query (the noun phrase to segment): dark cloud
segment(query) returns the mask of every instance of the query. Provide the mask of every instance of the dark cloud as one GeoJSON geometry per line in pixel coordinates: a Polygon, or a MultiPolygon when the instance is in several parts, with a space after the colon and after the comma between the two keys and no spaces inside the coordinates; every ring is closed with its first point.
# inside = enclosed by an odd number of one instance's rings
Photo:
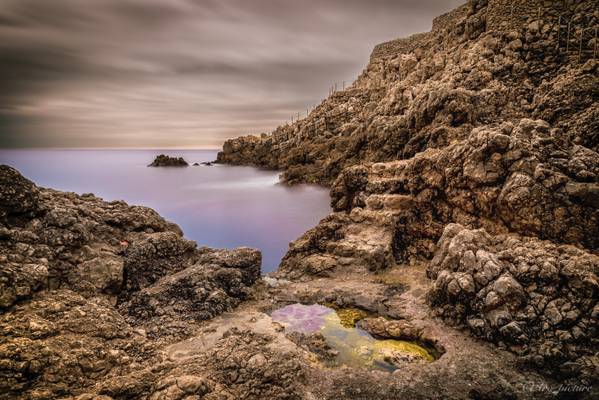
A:
{"type": "Polygon", "coordinates": [[[144,0],[0,0],[0,147],[47,146],[72,147],[106,147],[219,146],[226,137],[267,131],[324,98],[331,83],[354,79],[365,65],[372,47],[377,43],[429,29],[433,17],[458,5],[462,1],[412,0],[144,0]]]}

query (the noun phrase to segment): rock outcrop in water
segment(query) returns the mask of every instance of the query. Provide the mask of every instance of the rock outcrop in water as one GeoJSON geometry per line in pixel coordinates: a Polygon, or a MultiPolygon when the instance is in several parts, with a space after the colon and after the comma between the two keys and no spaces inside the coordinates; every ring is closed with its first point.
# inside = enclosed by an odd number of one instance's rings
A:
{"type": "Polygon", "coordinates": [[[152,167],[185,167],[189,165],[187,161],[186,161],[181,157],[171,157],[167,155],[161,154],[156,157],[152,163],[147,166],[152,167]]]}
{"type": "Polygon", "coordinates": [[[562,382],[595,383],[599,380],[599,336],[597,314],[599,287],[599,63],[596,59],[596,39],[586,34],[599,25],[598,1],[554,2],[530,1],[475,0],[435,20],[431,32],[377,45],[365,70],[348,89],[334,93],[305,118],[267,134],[227,140],[217,158],[222,163],[255,165],[283,170],[283,177],[288,183],[315,182],[331,186],[331,203],[335,211],[291,245],[276,276],[294,280],[330,279],[349,274],[384,273],[407,264],[422,265],[434,282],[428,283],[431,312],[516,354],[528,365],[553,376],[562,382]]]}

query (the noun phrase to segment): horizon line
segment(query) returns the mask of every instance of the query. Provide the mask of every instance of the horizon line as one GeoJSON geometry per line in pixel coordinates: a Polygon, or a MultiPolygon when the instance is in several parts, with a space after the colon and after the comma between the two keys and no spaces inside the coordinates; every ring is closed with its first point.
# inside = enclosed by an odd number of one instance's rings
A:
{"type": "Polygon", "coordinates": [[[222,146],[204,147],[180,147],[182,146],[172,147],[167,146],[165,147],[98,147],[52,147],[0,147],[0,150],[222,150],[222,146]]]}

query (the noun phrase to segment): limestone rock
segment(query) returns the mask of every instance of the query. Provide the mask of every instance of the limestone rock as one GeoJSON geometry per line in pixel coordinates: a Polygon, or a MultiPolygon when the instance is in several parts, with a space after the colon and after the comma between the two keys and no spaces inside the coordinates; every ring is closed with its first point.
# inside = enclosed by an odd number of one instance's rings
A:
{"type": "MultiPolygon", "coordinates": [[[[449,224],[439,242],[439,248],[427,272],[435,282],[429,297],[438,314],[450,322],[467,325],[473,334],[504,344],[507,348],[515,351],[525,360],[548,369],[558,376],[568,363],[586,364],[588,359],[597,359],[597,319],[593,312],[597,305],[597,295],[599,288],[599,257],[572,246],[556,244],[534,238],[511,235],[489,235],[484,229],[470,230],[457,224],[449,224]],[[474,279],[475,284],[472,293],[466,293],[460,288],[456,293],[450,284],[465,275],[472,276],[484,275],[484,279],[474,279]],[[475,249],[474,258],[470,249],[475,249]]],[[[592,367],[577,372],[588,383],[594,381],[597,377],[592,367]]]]}
{"type": "MultiPolygon", "coordinates": [[[[193,322],[210,318],[236,306],[250,295],[250,288],[260,276],[261,253],[253,249],[218,250],[197,247],[195,243],[184,239],[179,228],[148,208],[131,206],[121,201],[107,203],[92,195],[79,195],[38,188],[11,168],[2,166],[0,173],[2,187],[0,232],[0,397],[17,398],[101,398],[105,395],[115,398],[141,398],[150,396],[155,383],[169,368],[157,352],[162,342],[189,336],[197,327],[193,322]]],[[[206,394],[210,388],[195,378],[182,376],[172,390],[191,395],[206,394]]]]}

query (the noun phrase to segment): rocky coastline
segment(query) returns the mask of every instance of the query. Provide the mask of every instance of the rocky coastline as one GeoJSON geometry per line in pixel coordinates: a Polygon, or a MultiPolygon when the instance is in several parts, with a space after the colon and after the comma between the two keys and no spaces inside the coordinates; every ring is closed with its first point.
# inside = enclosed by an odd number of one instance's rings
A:
{"type": "MultiPolygon", "coordinates": [[[[2,265],[0,272],[0,398],[15,399],[231,399],[279,399],[432,398],[518,398],[532,383],[554,388],[559,382],[533,371],[518,369],[515,356],[498,350],[432,318],[426,300],[426,280],[424,266],[389,269],[377,274],[341,272],[327,279],[291,280],[274,277],[260,278],[260,253],[253,249],[217,250],[199,246],[183,237],[179,228],[146,207],[130,206],[121,201],[106,202],[90,194],[78,195],[38,187],[9,166],[0,166],[0,258],[2,265]],[[408,340],[430,348],[435,360],[387,350],[385,360],[397,369],[392,373],[375,369],[347,367],[335,361],[338,353],[318,333],[307,335],[288,331],[270,315],[283,304],[326,304],[336,309],[345,326],[357,325],[378,340],[408,340]]],[[[537,398],[553,398],[548,391],[535,392],[537,398]]]]}
{"type": "Polygon", "coordinates": [[[364,71],[349,88],[332,94],[303,119],[258,136],[246,136],[228,140],[217,157],[220,163],[261,166],[281,170],[283,179],[290,184],[308,182],[330,186],[333,213],[293,243],[274,276],[296,282],[334,281],[340,277],[400,274],[416,266],[427,272],[424,283],[429,313],[473,337],[485,340],[515,355],[522,367],[542,372],[558,382],[596,386],[599,379],[599,202],[599,91],[599,63],[593,53],[595,39],[581,40],[575,52],[558,21],[567,18],[580,39],[584,29],[599,25],[598,2],[511,2],[475,0],[433,21],[433,31],[378,45],[364,71]]]}
{"type": "Polygon", "coordinates": [[[306,118],[266,134],[228,140],[217,162],[280,169],[286,183],[316,182],[330,187],[333,212],[294,242],[275,273],[260,277],[261,252],[248,248],[222,250],[202,247],[184,238],[180,229],[149,208],[38,187],[11,167],[0,165],[0,398],[104,400],[117,399],[187,400],[248,399],[591,399],[599,397],[599,97],[599,62],[561,49],[554,17],[566,12],[576,27],[599,24],[597,1],[570,2],[565,9],[543,2],[543,12],[533,13],[535,1],[506,2],[501,0],[474,0],[435,20],[431,32],[377,45],[365,70],[351,87],[332,94],[306,118]],[[352,367],[336,361],[338,353],[321,334],[291,332],[272,318],[273,311],[294,303],[320,305],[332,308],[345,327],[357,326],[377,340],[406,340],[430,349],[431,360],[389,352],[385,358],[394,371],[352,367]]]}
{"type": "Polygon", "coordinates": [[[159,377],[150,368],[165,364],[157,349],[166,343],[188,337],[202,321],[231,310],[249,297],[250,288],[260,277],[261,256],[259,251],[247,248],[229,251],[198,247],[194,242],[184,239],[178,226],[165,220],[149,208],[128,205],[121,201],[105,202],[91,194],[78,195],[40,188],[4,164],[0,169],[0,294],[0,398],[62,398],[77,394],[85,387],[114,384],[125,385],[116,391],[115,399],[127,397],[126,390],[141,394],[126,385],[143,385],[135,374],[159,377]],[[127,378],[127,370],[134,375],[127,378]]]}

